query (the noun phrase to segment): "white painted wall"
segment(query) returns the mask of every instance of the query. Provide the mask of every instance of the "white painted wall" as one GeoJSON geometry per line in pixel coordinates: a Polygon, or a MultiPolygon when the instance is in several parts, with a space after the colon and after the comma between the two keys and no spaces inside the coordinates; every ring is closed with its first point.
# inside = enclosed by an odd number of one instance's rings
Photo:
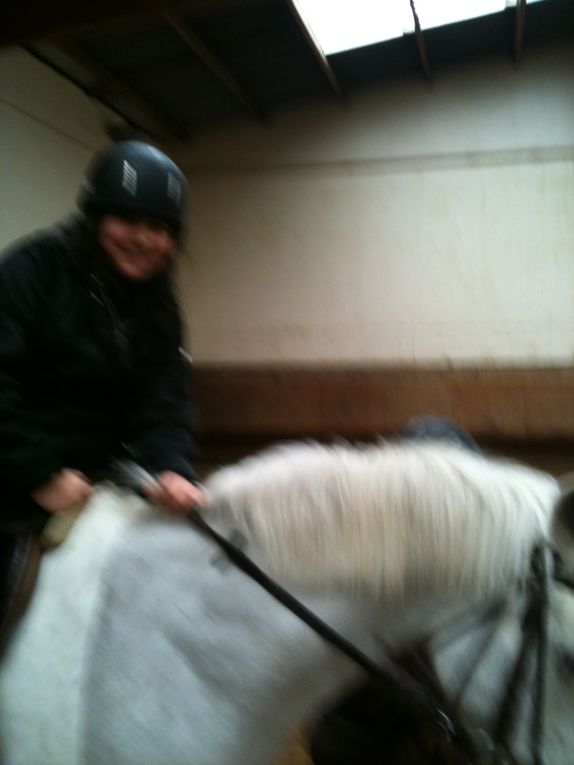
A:
{"type": "MultiPolygon", "coordinates": [[[[189,170],[193,196],[193,220],[188,253],[181,270],[181,291],[190,326],[194,359],[209,362],[451,362],[571,364],[574,347],[574,51],[565,46],[526,53],[522,67],[516,71],[508,60],[483,61],[438,72],[432,88],[417,78],[406,78],[365,92],[347,102],[293,108],[263,126],[248,122],[202,136],[170,152],[189,170]]],[[[20,49],[0,50],[0,246],[71,211],[83,170],[91,154],[107,141],[102,129],[104,110],[79,90],[20,49]]]]}
{"type": "Polygon", "coordinates": [[[189,172],[193,195],[193,215],[188,256],[182,265],[182,294],[189,313],[194,359],[207,362],[292,362],[365,363],[392,362],[571,364],[574,352],[574,53],[568,46],[528,51],[518,71],[508,59],[481,61],[437,72],[433,88],[417,78],[397,79],[346,102],[295,108],[264,125],[248,123],[208,134],[181,148],[176,156],[189,172]]]}
{"type": "Polygon", "coordinates": [[[105,111],[73,85],[19,48],[0,49],[0,249],[17,237],[48,224],[72,210],[84,169],[92,153],[105,144],[107,140],[101,126],[105,111]]]}

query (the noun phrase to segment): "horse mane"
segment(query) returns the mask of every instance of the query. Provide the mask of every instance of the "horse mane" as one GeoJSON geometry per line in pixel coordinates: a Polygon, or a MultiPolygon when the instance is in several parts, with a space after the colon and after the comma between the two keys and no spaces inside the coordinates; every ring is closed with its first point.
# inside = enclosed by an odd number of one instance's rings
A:
{"type": "Polygon", "coordinates": [[[315,443],[297,443],[275,448],[214,473],[207,483],[212,504],[261,547],[272,572],[292,580],[315,584],[337,581],[355,587],[374,587],[381,596],[400,599],[416,592],[434,592],[473,597],[490,596],[527,575],[530,549],[537,540],[548,535],[552,507],[558,495],[558,484],[547,474],[510,462],[474,454],[455,446],[436,443],[382,443],[372,446],[355,447],[344,444],[326,446],[315,443]]]}

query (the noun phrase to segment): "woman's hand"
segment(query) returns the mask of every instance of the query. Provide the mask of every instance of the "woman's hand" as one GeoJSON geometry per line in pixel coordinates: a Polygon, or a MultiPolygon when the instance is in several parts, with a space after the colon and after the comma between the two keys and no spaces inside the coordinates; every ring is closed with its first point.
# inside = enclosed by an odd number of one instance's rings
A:
{"type": "Polygon", "coordinates": [[[49,513],[63,513],[80,504],[84,504],[92,493],[92,486],[84,474],[76,470],[65,468],[52,476],[51,479],[31,493],[32,499],[41,507],[49,513]]]}
{"type": "Polygon", "coordinates": [[[147,486],[145,490],[146,494],[151,501],[159,505],[169,512],[176,514],[183,514],[205,504],[206,498],[204,490],[189,481],[177,473],[170,471],[165,471],[156,476],[160,486],[147,486]]]}

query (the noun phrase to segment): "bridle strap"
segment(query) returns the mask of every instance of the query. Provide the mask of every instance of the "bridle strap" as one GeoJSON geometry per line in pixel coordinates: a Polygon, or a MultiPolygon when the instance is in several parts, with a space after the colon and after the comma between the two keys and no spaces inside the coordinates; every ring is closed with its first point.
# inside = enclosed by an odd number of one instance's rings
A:
{"type": "Polygon", "coordinates": [[[193,512],[186,516],[188,522],[215,542],[233,563],[306,624],[317,634],[348,657],[372,678],[378,682],[387,686],[391,686],[407,697],[440,728],[450,740],[456,739],[463,748],[470,753],[474,751],[474,747],[464,728],[455,725],[452,716],[445,711],[446,705],[437,696],[436,692],[432,692],[384,656],[380,666],[362,651],[327,624],[271,578],[233,543],[210,526],[199,513],[193,512]]]}
{"type": "Polygon", "coordinates": [[[541,751],[544,732],[544,724],[546,704],[546,671],[548,659],[548,619],[550,602],[549,597],[549,578],[547,549],[541,547],[532,564],[539,569],[536,573],[536,597],[539,603],[537,614],[537,633],[538,637],[536,657],[535,698],[535,705],[532,723],[532,737],[533,759],[534,765],[544,765],[543,756],[541,751]]]}
{"type": "Polygon", "coordinates": [[[521,648],[513,668],[507,690],[502,702],[493,739],[495,750],[502,753],[503,761],[509,755],[511,738],[516,724],[518,709],[518,695],[523,684],[530,654],[534,651],[535,665],[534,690],[534,705],[530,731],[531,735],[532,759],[533,765],[544,765],[542,746],[545,705],[545,686],[548,645],[548,633],[547,626],[549,603],[548,587],[549,575],[548,571],[547,548],[540,544],[533,551],[531,561],[531,577],[529,583],[529,599],[522,626],[523,636],[521,648]]]}
{"type": "Polygon", "coordinates": [[[488,625],[485,633],[480,642],[478,650],[467,670],[463,675],[457,691],[453,697],[454,708],[459,716],[462,716],[462,709],[463,701],[466,691],[470,687],[476,671],[482,659],[486,654],[493,642],[496,636],[498,627],[498,621],[503,609],[503,604],[499,602],[485,614],[482,623],[488,625]]]}

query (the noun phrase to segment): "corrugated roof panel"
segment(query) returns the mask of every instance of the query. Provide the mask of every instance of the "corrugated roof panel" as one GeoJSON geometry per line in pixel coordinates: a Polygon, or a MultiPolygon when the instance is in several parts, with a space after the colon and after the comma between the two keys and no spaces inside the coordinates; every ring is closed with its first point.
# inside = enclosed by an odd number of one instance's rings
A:
{"type": "Polygon", "coordinates": [[[282,4],[250,8],[248,12],[229,14],[225,19],[207,20],[195,26],[196,31],[209,48],[236,76],[239,82],[264,106],[271,106],[300,97],[304,98],[316,95],[326,95],[330,93],[330,89],[319,66],[301,32],[289,8],[282,4]]]}

